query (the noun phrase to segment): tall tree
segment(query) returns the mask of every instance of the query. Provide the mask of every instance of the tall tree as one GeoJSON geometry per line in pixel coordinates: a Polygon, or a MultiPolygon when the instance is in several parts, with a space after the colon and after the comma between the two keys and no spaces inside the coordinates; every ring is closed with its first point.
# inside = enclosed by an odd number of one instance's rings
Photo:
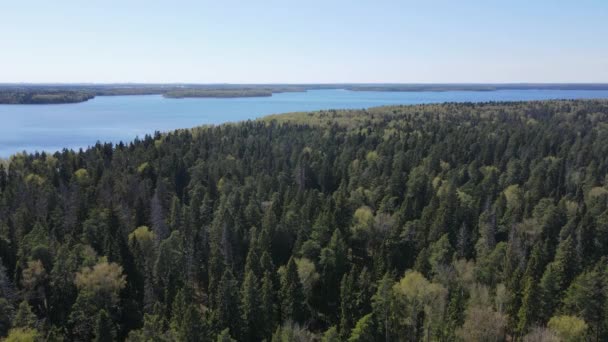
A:
{"type": "Polygon", "coordinates": [[[283,275],[281,279],[280,297],[281,301],[281,317],[283,321],[292,320],[296,322],[303,322],[306,317],[306,310],[302,285],[300,281],[296,264],[294,258],[291,258],[287,264],[283,275]]]}

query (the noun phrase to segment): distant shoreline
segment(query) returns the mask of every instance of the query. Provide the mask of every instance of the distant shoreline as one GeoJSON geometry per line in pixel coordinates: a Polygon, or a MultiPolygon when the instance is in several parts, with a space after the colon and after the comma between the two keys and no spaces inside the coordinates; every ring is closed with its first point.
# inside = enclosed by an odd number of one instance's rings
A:
{"type": "Polygon", "coordinates": [[[89,84],[0,84],[0,104],[63,104],[84,102],[99,96],[156,95],[161,95],[166,98],[178,99],[189,98],[228,98],[269,97],[276,93],[291,92],[299,92],[311,90],[342,89],[350,91],[414,92],[478,91],[521,90],[608,90],[608,83],[533,83],[499,84],[401,84],[377,83],[379,84],[101,84],[97,85],[89,84]]]}

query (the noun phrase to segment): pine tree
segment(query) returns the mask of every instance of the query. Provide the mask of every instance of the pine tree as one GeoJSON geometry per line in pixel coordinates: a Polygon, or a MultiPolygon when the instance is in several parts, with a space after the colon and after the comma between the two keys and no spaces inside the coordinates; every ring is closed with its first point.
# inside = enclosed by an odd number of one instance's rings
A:
{"type": "Polygon", "coordinates": [[[522,303],[518,313],[518,323],[517,330],[522,336],[527,332],[530,327],[535,325],[539,321],[540,293],[538,283],[533,277],[528,277],[524,279],[524,286],[522,298],[522,303]]]}
{"type": "Polygon", "coordinates": [[[292,256],[287,264],[284,275],[281,280],[280,296],[281,302],[281,317],[283,321],[293,320],[300,323],[304,321],[306,314],[306,310],[304,300],[304,295],[301,282],[300,281],[295,261],[292,256]]]}
{"type": "Polygon", "coordinates": [[[348,342],[363,342],[374,341],[376,334],[373,319],[373,314],[368,314],[360,319],[356,324],[349,338],[348,337],[348,342]]]}
{"type": "Polygon", "coordinates": [[[373,314],[378,323],[379,333],[381,333],[385,341],[388,341],[392,335],[391,327],[392,323],[391,321],[393,297],[392,290],[394,283],[389,274],[385,274],[378,283],[377,290],[372,299],[373,314]]]}
{"type": "Polygon", "coordinates": [[[345,339],[348,337],[357,319],[356,300],[357,302],[355,285],[356,269],[353,267],[349,273],[344,275],[341,282],[340,291],[340,335],[345,339]]]}
{"type": "Polygon", "coordinates": [[[113,323],[108,314],[105,310],[100,310],[97,316],[95,327],[95,331],[94,335],[95,337],[94,342],[111,342],[115,340],[116,336],[115,330],[113,324],[113,323]]]}
{"type": "Polygon", "coordinates": [[[188,305],[185,294],[183,289],[180,289],[176,294],[173,300],[171,311],[170,329],[177,334],[182,328],[183,322],[184,322],[188,305]]]}
{"type": "Polygon", "coordinates": [[[186,308],[184,316],[177,334],[179,341],[190,342],[196,342],[201,341],[206,339],[206,331],[204,323],[198,310],[193,303],[189,303],[186,308]]]}
{"type": "Polygon", "coordinates": [[[215,301],[216,305],[214,309],[214,326],[216,331],[220,331],[226,328],[228,328],[236,335],[240,336],[241,326],[242,328],[241,317],[239,310],[239,291],[237,282],[230,270],[226,270],[223,275],[218,285],[217,291],[215,295],[216,299],[215,301]]]}
{"type": "Polygon", "coordinates": [[[570,283],[579,272],[579,264],[576,252],[576,245],[572,238],[573,237],[568,237],[560,243],[557,249],[555,257],[555,264],[561,274],[559,280],[559,284],[561,291],[565,290],[570,283]]]}
{"type": "Polygon", "coordinates": [[[4,298],[0,298],[0,336],[5,336],[8,332],[11,325],[11,321],[14,313],[14,309],[12,305],[4,298]]]}
{"type": "Polygon", "coordinates": [[[338,312],[334,309],[339,306],[339,295],[340,281],[343,275],[347,270],[347,248],[339,229],[335,229],[329,242],[327,247],[322,249],[319,263],[321,269],[322,293],[323,301],[330,311],[338,312]]]}
{"type": "Polygon", "coordinates": [[[324,333],[321,339],[321,342],[340,342],[341,340],[340,336],[335,326],[332,326],[324,333]]]}
{"type": "Polygon", "coordinates": [[[231,337],[229,329],[225,329],[221,331],[217,338],[217,342],[237,342],[236,340],[231,337]]]}
{"type": "Polygon", "coordinates": [[[517,330],[522,336],[526,334],[529,328],[537,324],[540,318],[541,293],[538,281],[541,275],[540,273],[543,268],[543,254],[541,245],[538,242],[533,249],[522,281],[523,287],[522,298],[522,302],[517,315],[518,321],[517,330]]]}
{"type": "Polygon", "coordinates": [[[542,303],[541,305],[540,316],[542,321],[547,321],[553,314],[557,308],[558,305],[561,298],[561,282],[562,276],[560,267],[555,262],[548,265],[540,281],[540,294],[542,303]]]}
{"type": "Polygon", "coordinates": [[[564,313],[583,318],[586,323],[590,325],[591,333],[598,339],[605,338],[606,331],[603,328],[605,317],[606,303],[608,303],[608,297],[605,290],[606,284],[605,275],[606,269],[600,261],[594,268],[579,275],[575,279],[565,292],[562,311],[564,313]]]}
{"type": "Polygon", "coordinates": [[[181,230],[182,226],[182,216],[181,203],[178,197],[174,196],[171,203],[171,208],[169,220],[169,226],[171,230],[171,231],[180,230],[181,230]]]}
{"type": "Polygon", "coordinates": [[[241,289],[241,303],[240,310],[242,317],[243,326],[242,328],[244,341],[259,341],[263,339],[263,331],[261,328],[264,323],[261,319],[263,319],[261,303],[262,304],[258,289],[258,279],[252,270],[249,270],[245,276],[241,289]]]}
{"type": "Polygon", "coordinates": [[[455,285],[455,287],[450,293],[450,298],[449,303],[447,309],[447,317],[445,326],[444,331],[444,338],[448,341],[454,341],[456,336],[456,331],[458,327],[462,326],[465,317],[464,313],[466,306],[466,296],[465,289],[459,285],[455,285]]]}
{"type": "Polygon", "coordinates": [[[261,267],[259,250],[255,244],[254,240],[250,246],[246,259],[245,268],[245,273],[252,271],[257,278],[263,276],[261,267]]]}
{"type": "Polygon", "coordinates": [[[37,319],[36,315],[32,311],[31,307],[27,301],[22,301],[19,306],[13,320],[13,327],[20,328],[36,328],[37,319]]]}
{"type": "Polygon", "coordinates": [[[261,333],[264,338],[269,338],[272,334],[276,325],[277,315],[277,309],[273,278],[271,272],[266,272],[262,280],[261,299],[261,323],[260,327],[261,333]]]}
{"type": "Polygon", "coordinates": [[[267,251],[264,251],[259,261],[260,263],[260,273],[261,271],[264,276],[266,273],[275,274],[275,268],[274,264],[270,255],[267,251]]]}

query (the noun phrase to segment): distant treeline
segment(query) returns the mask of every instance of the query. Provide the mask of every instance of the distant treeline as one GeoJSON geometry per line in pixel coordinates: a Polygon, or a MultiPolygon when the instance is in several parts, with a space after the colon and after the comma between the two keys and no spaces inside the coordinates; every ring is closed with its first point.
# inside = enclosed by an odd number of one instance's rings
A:
{"type": "Polygon", "coordinates": [[[93,94],[84,92],[64,91],[46,91],[42,92],[34,91],[24,91],[20,92],[10,91],[0,91],[0,104],[48,104],[71,103],[84,102],[94,97],[93,94]]]}
{"type": "Polygon", "coordinates": [[[375,84],[104,84],[100,85],[84,84],[6,84],[0,85],[0,104],[29,104],[72,103],[86,101],[96,96],[137,95],[162,95],[169,98],[204,97],[217,97],[224,98],[270,96],[274,93],[287,92],[300,92],[310,90],[333,89],[344,89],[352,91],[384,91],[401,92],[424,91],[486,91],[509,90],[608,90],[608,84],[533,84],[529,83],[513,84],[388,84],[379,83],[375,84]]]}
{"type": "Polygon", "coordinates": [[[258,89],[184,89],[180,90],[175,90],[164,93],[163,96],[169,98],[193,98],[202,97],[225,98],[250,97],[267,97],[272,96],[273,92],[272,90],[258,89]]]}
{"type": "Polygon", "coordinates": [[[428,91],[438,92],[447,91],[486,91],[509,90],[608,90],[608,84],[555,84],[543,83],[539,84],[525,83],[519,84],[371,84],[363,85],[365,84],[346,85],[344,89],[355,91],[382,91],[405,92],[428,91]]]}
{"type": "Polygon", "coordinates": [[[274,93],[289,92],[300,92],[312,89],[321,89],[316,86],[286,85],[275,86],[263,85],[253,85],[245,87],[242,85],[139,85],[101,85],[97,86],[87,85],[48,85],[0,86],[0,104],[39,104],[72,103],[83,102],[98,96],[154,95],[162,95],[168,98],[210,97],[219,98],[254,97],[270,96],[274,93]]]}

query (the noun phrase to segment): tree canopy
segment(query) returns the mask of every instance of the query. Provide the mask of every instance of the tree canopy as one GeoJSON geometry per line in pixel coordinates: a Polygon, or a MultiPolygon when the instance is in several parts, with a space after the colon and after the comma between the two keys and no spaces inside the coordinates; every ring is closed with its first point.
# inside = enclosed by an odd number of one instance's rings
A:
{"type": "Polygon", "coordinates": [[[129,143],[97,144],[85,150],[16,155],[0,168],[0,337],[9,341],[42,338],[51,340],[208,341],[538,341],[608,341],[608,102],[603,100],[563,101],[443,104],[381,107],[364,110],[334,110],[273,116],[258,120],[149,135],[129,143]]]}

